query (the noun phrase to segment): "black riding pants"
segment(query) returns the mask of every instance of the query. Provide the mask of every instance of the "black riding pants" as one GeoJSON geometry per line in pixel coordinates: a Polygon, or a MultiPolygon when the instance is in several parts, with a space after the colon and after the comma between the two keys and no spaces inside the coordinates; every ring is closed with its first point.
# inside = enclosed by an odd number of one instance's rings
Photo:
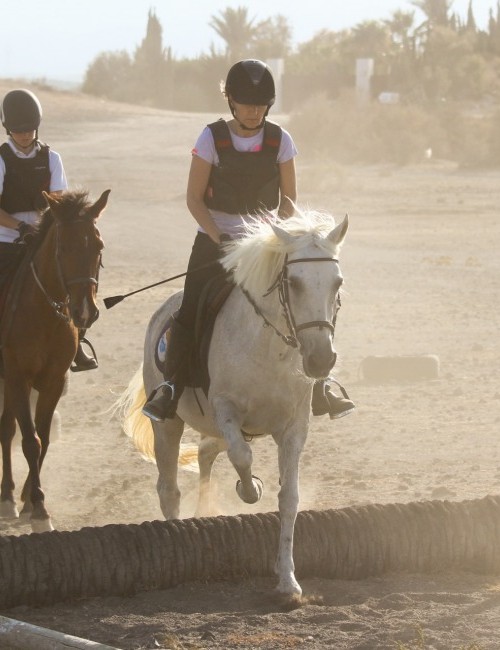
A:
{"type": "Polygon", "coordinates": [[[183,301],[176,319],[187,329],[192,333],[194,332],[198,304],[202,292],[206,285],[215,277],[223,273],[223,268],[218,262],[221,252],[219,245],[214,242],[206,233],[198,232],[194,242],[188,266],[188,273],[185,279],[183,301]],[[202,266],[205,267],[200,270],[195,270],[202,266]]]}

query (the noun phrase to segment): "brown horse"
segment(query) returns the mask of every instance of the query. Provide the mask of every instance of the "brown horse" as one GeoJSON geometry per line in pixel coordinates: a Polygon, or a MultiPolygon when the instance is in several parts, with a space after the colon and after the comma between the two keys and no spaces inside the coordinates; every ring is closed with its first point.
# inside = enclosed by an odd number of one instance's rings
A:
{"type": "Polygon", "coordinates": [[[29,467],[29,473],[21,494],[24,504],[20,515],[30,515],[33,532],[41,532],[53,529],[50,516],[45,507],[40,478],[40,472],[49,444],[50,427],[53,415],[64,388],[67,373],[77,349],[79,328],[88,328],[97,319],[99,312],[96,302],[99,269],[101,262],[103,243],[95,223],[107,204],[109,189],[95,203],[89,202],[87,192],[64,192],[59,195],[44,194],[48,207],[42,214],[38,232],[28,245],[28,249],[14,280],[0,329],[0,338],[4,368],[4,406],[0,421],[0,437],[3,459],[3,472],[0,496],[0,517],[14,518],[19,516],[15,502],[11,458],[11,448],[17,421],[22,435],[22,448],[29,467]],[[30,395],[33,387],[39,394],[33,419],[30,406],[30,395]]]}

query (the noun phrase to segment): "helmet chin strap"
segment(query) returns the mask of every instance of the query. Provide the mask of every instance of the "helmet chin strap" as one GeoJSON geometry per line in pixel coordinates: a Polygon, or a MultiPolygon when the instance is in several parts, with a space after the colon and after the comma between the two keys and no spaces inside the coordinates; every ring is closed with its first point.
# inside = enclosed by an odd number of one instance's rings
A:
{"type": "Polygon", "coordinates": [[[235,118],[237,122],[241,129],[248,131],[255,131],[260,129],[264,126],[265,122],[265,117],[260,124],[254,127],[248,127],[241,122],[236,118],[235,118]]]}
{"type": "Polygon", "coordinates": [[[229,107],[232,114],[234,118],[240,127],[242,129],[246,131],[255,131],[261,129],[264,125],[268,114],[271,106],[268,106],[266,111],[260,124],[254,127],[249,127],[245,125],[236,117],[234,108],[230,100],[228,100],[229,107]]]}

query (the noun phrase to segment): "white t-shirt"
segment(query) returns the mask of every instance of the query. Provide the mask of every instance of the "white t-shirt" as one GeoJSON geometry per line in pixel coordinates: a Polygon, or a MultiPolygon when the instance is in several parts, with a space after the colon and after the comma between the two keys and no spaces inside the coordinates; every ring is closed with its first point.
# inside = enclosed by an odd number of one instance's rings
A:
{"type": "MultiPolygon", "coordinates": [[[[259,218],[254,216],[229,214],[218,210],[208,209],[218,229],[222,232],[235,236],[241,235],[244,223],[250,219],[259,218]]],[[[192,155],[196,155],[211,164],[217,165],[219,161],[212,132],[207,125],[201,133],[192,151],[192,155]]],[[[263,127],[258,133],[249,137],[242,137],[235,134],[229,129],[233,146],[239,152],[256,152],[262,149],[264,131],[263,127]]],[[[286,130],[282,129],[282,136],[277,158],[278,163],[284,163],[297,156],[297,150],[292,138],[286,130]]],[[[198,231],[205,232],[200,226],[198,231]]]]}
{"type": "MultiPolygon", "coordinates": [[[[66,190],[68,186],[61,157],[57,152],[49,149],[49,167],[51,176],[49,192],[66,190]]],[[[17,230],[0,225],[0,242],[12,242],[20,235],[17,230]]],[[[37,211],[22,212],[14,213],[11,216],[18,220],[33,224],[37,222],[39,216],[37,211]]],[[[9,138],[8,143],[11,148],[18,157],[27,159],[35,157],[40,148],[38,142],[29,154],[25,154],[17,150],[11,138],[9,138]]],[[[6,169],[3,157],[0,154],[0,195],[2,194],[6,169]]]]}

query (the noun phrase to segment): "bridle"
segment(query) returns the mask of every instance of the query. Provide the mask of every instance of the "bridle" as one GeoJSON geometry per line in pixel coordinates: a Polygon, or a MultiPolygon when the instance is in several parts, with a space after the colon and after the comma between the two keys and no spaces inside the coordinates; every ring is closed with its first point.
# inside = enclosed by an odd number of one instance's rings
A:
{"type": "Polygon", "coordinates": [[[331,257],[303,258],[298,258],[290,261],[287,255],[281,270],[276,279],[264,295],[264,298],[277,289],[280,303],[282,307],[289,334],[285,335],[272,323],[265,317],[260,308],[247,291],[241,288],[242,292],[253,307],[255,311],[263,320],[266,327],[271,327],[275,333],[279,336],[286,345],[295,349],[300,348],[297,333],[303,330],[316,327],[320,329],[325,328],[329,329],[334,337],[337,314],[340,304],[340,299],[337,294],[337,303],[335,313],[332,321],[324,320],[318,320],[310,321],[297,325],[290,304],[288,273],[288,266],[295,263],[314,262],[323,262],[328,261],[338,263],[339,259],[331,257]]]}
{"type": "MultiPolygon", "coordinates": [[[[71,317],[66,312],[69,302],[70,297],[68,287],[78,284],[87,284],[94,285],[97,291],[98,284],[99,270],[102,265],[102,253],[99,254],[95,276],[82,277],[78,277],[67,280],[64,275],[60,259],[60,242],[59,229],[60,225],[57,221],[55,224],[56,232],[56,265],[58,278],[65,294],[64,300],[60,301],[54,300],[45,289],[36,270],[33,258],[30,262],[30,267],[35,281],[57,316],[66,322],[71,322],[71,317]]],[[[72,223],[87,221],[85,218],[75,219],[72,223]]]]}

